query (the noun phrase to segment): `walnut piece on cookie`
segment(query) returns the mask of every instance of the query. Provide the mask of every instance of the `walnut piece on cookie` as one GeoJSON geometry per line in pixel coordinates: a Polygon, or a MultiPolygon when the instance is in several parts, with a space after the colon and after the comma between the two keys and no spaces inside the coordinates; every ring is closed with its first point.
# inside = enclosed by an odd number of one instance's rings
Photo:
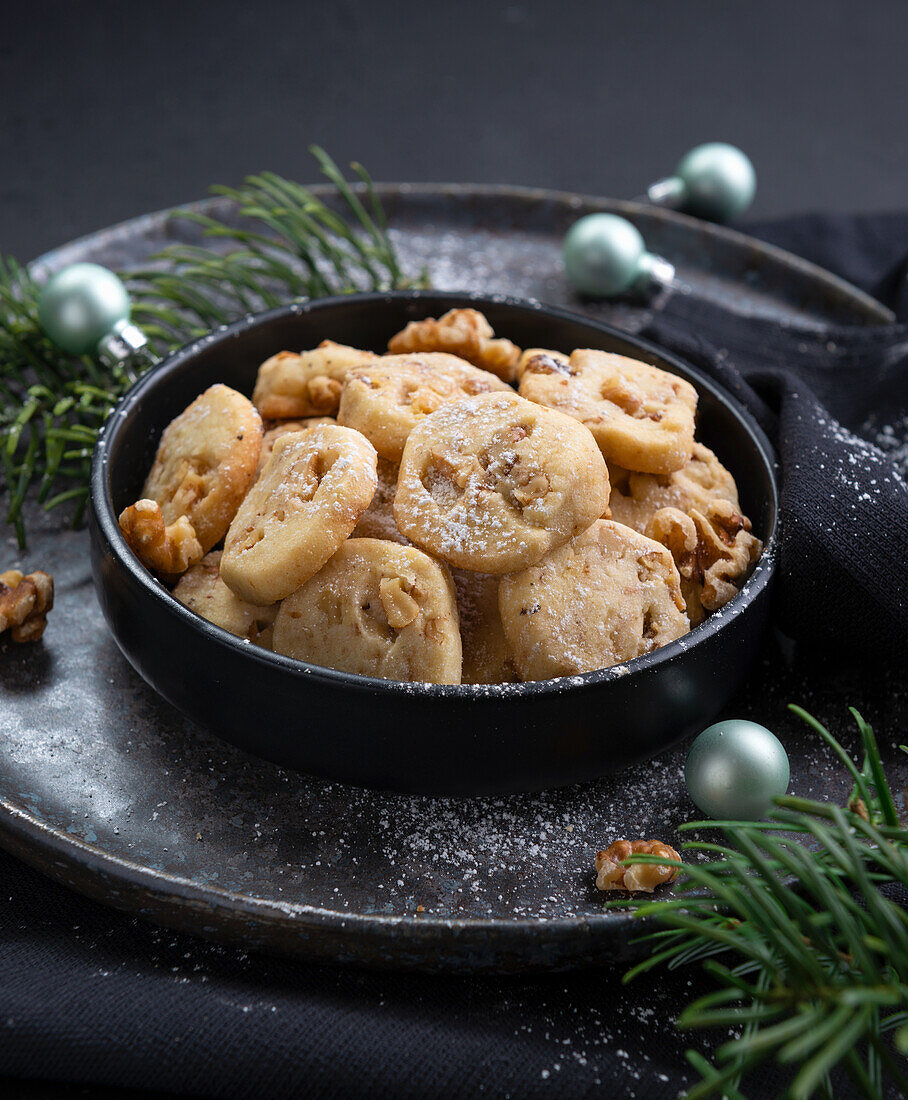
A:
{"type": "Polygon", "coordinates": [[[691,623],[695,625],[703,620],[707,613],[723,606],[735,595],[762,551],[762,542],[752,534],[750,523],[730,501],[721,499],[707,502],[704,513],[694,508],[685,513],[675,508],[662,508],[654,514],[647,526],[646,535],[660,542],[670,550],[680,573],[682,589],[691,623]]]}
{"type": "Polygon", "coordinates": [[[653,892],[657,886],[673,881],[677,877],[678,867],[660,864],[632,864],[625,867],[622,862],[634,854],[646,854],[681,863],[680,855],[674,848],[660,841],[639,839],[634,841],[619,840],[612,843],[607,849],[597,852],[595,859],[597,889],[604,891],[621,890],[635,892],[653,892]]]}
{"type": "Polygon", "coordinates": [[[325,339],[315,349],[298,353],[282,351],[266,360],[259,369],[252,399],[254,404],[265,419],[294,419],[316,416],[333,416],[337,413],[342,389],[349,368],[372,361],[375,357],[373,353],[336,343],[325,339]]]}
{"type": "Polygon", "coordinates": [[[433,318],[411,322],[388,342],[388,350],[393,353],[430,352],[446,352],[457,356],[480,368],[496,375],[505,382],[515,381],[520,349],[509,340],[494,337],[493,329],[484,315],[479,311],[469,308],[451,309],[437,320],[433,318]]]}
{"type": "Polygon", "coordinates": [[[278,609],[276,605],[264,607],[253,605],[240,599],[224,584],[219,575],[221,551],[212,551],[182,575],[172,594],[176,599],[208,621],[235,635],[267,648],[270,630],[278,609]]]}
{"type": "Polygon", "coordinates": [[[496,376],[449,353],[387,355],[365,366],[350,368],[341,398],[337,422],[361,431],[372,443],[381,457],[395,463],[400,462],[407,437],[420,421],[444,405],[468,397],[495,391],[513,391],[496,376]]]}
{"type": "Polygon", "coordinates": [[[162,508],[155,500],[141,499],[122,511],[118,519],[120,529],[127,543],[142,563],[153,572],[164,578],[177,576],[200,560],[204,552],[193,527],[185,515],[180,515],[171,524],[165,524],[162,508]]]}
{"type": "Polygon", "coordinates": [[[401,532],[415,544],[459,568],[499,575],[527,566],[590,525],[606,509],[609,490],[606,465],[588,430],[570,418],[528,401],[509,391],[482,395],[446,405],[424,419],[409,435],[403,454],[393,512],[401,532]]]}
{"type": "Polygon", "coordinates": [[[528,348],[521,353],[516,369],[516,377],[518,381],[523,375],[530,361],[538,358],[540,362],[534,365],[534,369],[541,373],[545,371],[567,373],[569,372],[569,356],[562,352],[540,348],[528,348]]]}
{"type": "Polygon", "coordinates": [[[632,470],[654,473],[669,473],[685,465],[692,455],[697,394],[693,386],[679,377],[640,361],[593,349],[576,349],[571,355],[565,371],[563,362],[550,356],[535,356],[526,362],[519,386],[519,393],[528,399],[561,411],[584,423],[592,432],[606,460],[632,470]]]}
{"type": "Polygon", "coordinates": [[[493,575],[453,569],[463,648],[463,663],[462,682],[472,684],[510,683],[518,681],[513,655],[502,625],[498,599],[498,591],[501,578],[493,575]]]}
{"type": "Polygon", "coordinates": [[[0,573],[0,635],[8,631],[13,642],[20,643],[36,641],[41,638],[46,627],[46,617],[54,602],[54,579],[46,572],[38,570],[26,575],[17,569],[0,573]]]}
{"type": "Polygon", "coordinates": [[[377,485],[375,450],[366,438],[352,429],[336,425],[323,425],[300,432],[286,434],[277,440],[267,465],[244,499],[228,531],[220,564],[220,577],[237,596],[255,605],[267,606],[289,595],[324,565],[346,539],[373,498],[377,485]]]}
{"type": "Polygon", "coordinates": [[[664,546],[612,521],[600,520],[531,567],[503,578],[499,590],[499,604],[505,633],[514,655],[516,668],[523,680],[543,680],[606,668],[643,655],[687,633],[689,625],[682,596],[680,578],[671,555],[664,546]]]}
{"type": "Polygon", "coordinates": [[[348,672],[406,682],[461,683],[461,642],[454,586],[447,568],[413,547],[369,538],[347,540],[325,566],[282,603],[274,625],[273,646],[275,652],[348,672]]]}
{"type": "Polygon", "coordinates": [[[143,500],[156,502],[160,507],[163,523],[168,527],[177,523],[180,517],[186,517],[204,553],[217,544],[226,532],[255,474],[264,429],[259,414],[247,398],[225,385],[215,383],[197,398],[169,424],[162,434],[155,458],[141,494],[143,500]]]}

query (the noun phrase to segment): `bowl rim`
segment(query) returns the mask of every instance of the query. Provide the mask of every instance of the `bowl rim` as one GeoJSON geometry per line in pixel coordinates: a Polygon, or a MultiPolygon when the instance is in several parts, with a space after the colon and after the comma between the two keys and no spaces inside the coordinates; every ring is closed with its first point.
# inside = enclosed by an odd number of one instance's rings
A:
{"type": "Polygon", "coordinates": [[[221,326],[167,354],[140,377],[120,399],[99,433],[93,453],[90,480],[90,503],[97,525],[118,566],[151,598],[162,599],[170,611],[204,639],[247,655],[249,659],[306,681],[314,679],[327,685],[387,695],[469,699],[544,695],[600,686],[669,662],[716,635],[729,619],[741,614],[772,581],[779,544],[779,499],[778,464],[773,447],[753,415],[728,391],[684,359],[650,341],[573,310],[547,305],[537,299],[470,291],[402,290],[369,292],[295,301],[221,326]],[[741,423],[769,474],[769,525],[761,555],[744,585],[730,601],[684,635],[651,652],[608,668],[540,681],[494,684],[441,684],[387,680],[338,670],[274,653],[216,626],[182,604],[136,557],[120,531],[109,488],[110,450],[118,432],[133,415],[145,392],[181,370],[200,352],[240,337],[243,333],[280,319],[350,305],[400,301],[422,301],[448,309],[468,304],[479,309],[484,305],[527,311],[582,325],[625,342],[670,364],[717,400],[741,423]]]}

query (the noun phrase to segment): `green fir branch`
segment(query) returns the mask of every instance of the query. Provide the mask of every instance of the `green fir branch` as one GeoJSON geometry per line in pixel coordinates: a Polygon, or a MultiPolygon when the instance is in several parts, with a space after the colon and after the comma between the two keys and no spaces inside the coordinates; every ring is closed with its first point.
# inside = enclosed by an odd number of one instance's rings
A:
{"type": "MultiPolygon", "coordinates": [[[[309,149],[335,191],[330,204],[305,187],[270,172],[249,177],[240,188],[212,187],[211,192],[234,202],[243,222],[238,228],[196,211],[175,211],[171,221],[199,227],[205,245],[175,244],[164,249],[141,268],[120,273],[132,297],[132,319],[143,331],[157,357],[239,317],[303,298],[429,285],[425,272],[414,280],[403,273],[375,187],[365,170],[355,162],[350,167],[358,182],[351,185],[331,158],[317,145],[309,149]]],[[[14,259],[0,255],[0,486],[6,493],[6,522],[13,527],[21,549],[27,542],[22,508],[31,489],[46,510],[67,503],[74,507],[74,523],[80,523],[87,501],[91,452],[100,427],[136,377],[121,367],[109,367],[93,356],[71,356],[46,339],[38,322],[39,283],[14,259]]]]}
{"type": "MultiPolygon", "coordinates": [[[[908,912],[880,888],[908,885],[908,830],[901,828],[872,729],[853,709],[865,752],[860,770],[829,731],[799,706],[790,709],[815,730],[840,758],[855,783],[846,807],[790,796],[775,799],[776,808],[764,822],[694,821],[681,826],[682,831],[719,829],[725,843],[693,840],[681,848],[697,858],[677,865],[683,871],[673,897],[641,902],[631,899],[607,902],[608,907],[627,907],[658,927],[641,939],[652,947],[652,954],[625,974],[625,982],[660,967],[673,969],[699,962],[717,987],[688,1006],[676,1021],[681,1029],[726,1029],[739,1035],[715,1049],[713,1062],[693,1050],[686,1057],[701,1079],[686,1095],[692,1100],[713,1096],[744,1097],[762,1067],[772,1063],[789,1077],[785,1094],[793,1100],[832,1095],[832,1071],[846,1075],[857,1094],[876,1100],[888,1092],[908,1093],[908,912]]],[[[638,855],[625,862],[666,863],[661,857],[638,855]]]]}

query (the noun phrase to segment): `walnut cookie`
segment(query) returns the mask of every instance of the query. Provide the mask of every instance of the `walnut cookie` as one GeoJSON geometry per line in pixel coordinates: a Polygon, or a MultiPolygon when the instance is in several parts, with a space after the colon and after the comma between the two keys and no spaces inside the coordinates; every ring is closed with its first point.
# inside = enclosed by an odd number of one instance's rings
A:
{"type": "Polygon", "coordinates": [[[317,416],[336,415],[344,382],[350,367],[369,362],[376,358],[373,353],[336,343],[330,340],[323,340],[316,349],[299,353],[282,351],[266,360],[259,369],[252,400],[264,419],[294,419],[317,416]]]}
{"type": "Polygon", "coordinates": [[[144,486],[141,500],[123,512],[118,520],[123,534],[140,559],[154,571],[166,574],[180,573],[196,561],[224,536],[254,476],[261,446],[263,430],[260,416],[248,399],[225,385],[215,384],[192,402],[162,433],[156,456],[144,486]]]}
{"type": "Polygon", "coordinates": [[[255,606],[237,597],[224,583],[219,574],[221,551],[212,551],[184,573],[172,593],[176,599],[208,621],[239,637],[248,639],[258,645],[269,648],[271,629],[277,610],[276,606],[255,606]]]}
{"type": "Polygon", "coordinates": [[[522,680],[543,680],[610,667],[647,653],[688,632],[689,628],[678,572],[667,548],[613,521],[601,520],[529,568],[503,578],[499,591],[500,616],[522,680]]]}
{"type": "Polygon", "coordinates": [[[628,469],[653,473],[669,473],[685,465],[692,455],[697,394],[693,386],[679,377],[637,360],[593,349],[576,349],[565,365],[563,358],[538,354],[526,361],[518,390],[527,399],[561,411],[581,421],[591,430],[606,459],[628,469]]]}
{"type": "Polygon", "coordinates": [[[227,534],[220,569],[222,579],[237,596],[255,605],[268,605],[288,596],[319,570],[340,547],[372,500],[377,484],[375,450],[363,435],[347,427],[325,425],[282,436],[275,444],[269,462],[243,501],[227,534]]]}
{"type": "Polygon", "coordinates": [[[590,525],[606,509],[609,490],[607,467],[589,431],[571,418],[527,401],[512,392],[485,394],[445,406],[424,419],[409,435],[403,454],[393,511],[400,531],[416,545],[459,568],[500,575],[530,565],[590,525]]]}
{"type": "Polygon", "coordinates": [[[486,317],[479,311],[469,308],[451,309],[438,319],[430,318],[411,322],[388,342],[388,350],[393,353],[430,352],[434,351],[451,353],[484,370],[491,372],[507,383],[517,378],[517,364],[521,353],[519,348],[507,339],[495,338],[493,330],[486,317]]]}
{"type": "Polygon", "coordinates": [[[496,391],[513,391],[494,375],[479,369],[453,355],[442,353],[387,355],[365,366],[350,369],[342,394],[337,422],[361,431],[372,443],[380,457],[399,464],[408,435],[420,421],[444,405],[471,396],[496,391]]]}
{"type": "Polygon", "coordinates": [[[391,680],[461,683],[461,641],[454,587],[448,569],[415,548],[375,539],[349,539],[320,571],[282,603],[275,622],[273,644],[275,652],[349,672],[391,680]]]}

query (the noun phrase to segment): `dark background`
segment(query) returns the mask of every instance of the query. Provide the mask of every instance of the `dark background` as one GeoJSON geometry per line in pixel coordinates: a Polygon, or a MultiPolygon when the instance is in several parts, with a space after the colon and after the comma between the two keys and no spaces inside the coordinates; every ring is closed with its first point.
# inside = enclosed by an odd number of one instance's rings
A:
{"type": "MultiPolygon", "coordinates": [[[[320,3],[247,0],[242,3],[0,2],[0,251],[26,260],[64,241],[128,217],[201,197],[212,182],[236,183],[246,174],[267,168],[310,182],[317,175],[305,147],[318,141],[340,162],[357,157],[380,180],[505,182],[631,198],[668,171],[687,148],[705,140],[729,140],[742,146],[756,163],[760,187],[753,214],[761,217],[801,210],[887,210],[908,206],[905,108],[908,101],[908,6],[898,0],[763,0],[752,4],[719,0],[628,0],[418,3],[341,0],[320,3]]],[[[115,1091],[0,1081],[1,1094],[13,1098],[127,1096],[115,1091]]]]}
{"type": "Polygon", "coordinates": [[[142,212],[200,198],[212,182],[232,183],[265,167],[309,182],[316,173],[305,147],[320,142],[340,161],[359,158],[378,180],[509,182],[632,198],[669,170],[689,146],[707,140],[735,141],[754,158],[760,183],[755,215],[811,209],[889,209],[906,205],[908,173],[905,108],[908,97],[908,6],[899,0],[763,0],[753,4],[720,0],[529,0],[442,3],[369,0],[116,3],[0,1],[0,250],[27,259],[65,240],[142,212]]]}

